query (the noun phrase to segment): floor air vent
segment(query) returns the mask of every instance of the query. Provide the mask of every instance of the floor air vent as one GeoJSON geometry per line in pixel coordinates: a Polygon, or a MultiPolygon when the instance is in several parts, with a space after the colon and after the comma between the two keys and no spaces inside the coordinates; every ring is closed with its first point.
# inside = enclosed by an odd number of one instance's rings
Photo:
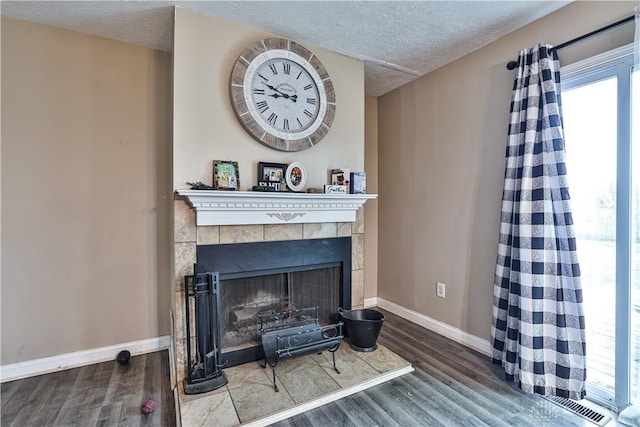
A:
{"type": "Polygon", "coordinates": [[[578,402],[566,398],[554,396],[542,396],[543,398],[552,402],[568,410],[573,413],[582,417],[590,421],[599,426],[605,426],[611,419],[611,417],[588,407],[578,402]]]}

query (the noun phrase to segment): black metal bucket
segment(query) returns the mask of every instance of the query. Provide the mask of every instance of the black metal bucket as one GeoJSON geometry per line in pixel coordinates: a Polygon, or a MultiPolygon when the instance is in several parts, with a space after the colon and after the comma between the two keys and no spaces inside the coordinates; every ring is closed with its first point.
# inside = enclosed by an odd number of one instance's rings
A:
{"type": "Polygon", "coordinates": [[[352,348],[357,351],[362,352],[371,352],[376,350],[377,346],[376,342],[384,320],[384,315],[377,311],[372,309],[356,310],[345,310],[339,309],[340,313],[342,317],[352,348]]]}

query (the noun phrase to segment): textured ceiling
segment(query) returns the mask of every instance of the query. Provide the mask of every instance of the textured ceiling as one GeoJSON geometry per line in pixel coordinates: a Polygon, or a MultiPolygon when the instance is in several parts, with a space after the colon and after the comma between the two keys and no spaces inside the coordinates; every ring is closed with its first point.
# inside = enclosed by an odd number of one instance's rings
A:
{"type": "Polygon", "coordinates": [[[1,1],[0,8],[2,15],[24,20],[41,23],[170,52],[173,42],[173,6],[177,5],[198,12],[245,24],[289,38],[363,60],[365,64],[365,93],[371,96],[379,96],[459,58],[565,5],[570,1],[1,1]]]}

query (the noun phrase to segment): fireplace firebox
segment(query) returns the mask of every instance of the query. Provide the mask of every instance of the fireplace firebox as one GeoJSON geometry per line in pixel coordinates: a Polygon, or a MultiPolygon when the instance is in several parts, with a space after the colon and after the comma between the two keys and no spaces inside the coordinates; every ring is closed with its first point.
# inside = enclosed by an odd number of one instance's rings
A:
{"type": "Polygon", "coordinates": [[[351,309],[351,237],[213,245],[198,245],[196,251],[197,261],[196,272],[217,272],[220,279],[220,291],[221,363],[228,367],[263,359],[264,355],[261,344],[259,316],[307,307],[319,306],[319,323],[325,325],[339,320],[338,308],[351,309]]]}

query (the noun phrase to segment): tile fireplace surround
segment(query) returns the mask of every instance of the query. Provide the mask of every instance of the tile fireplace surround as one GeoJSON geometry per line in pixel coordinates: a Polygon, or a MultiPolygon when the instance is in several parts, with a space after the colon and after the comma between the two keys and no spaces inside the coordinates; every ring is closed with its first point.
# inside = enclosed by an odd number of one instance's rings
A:
{"type": "Polygon", "coordinates": [[[175,370],[174,385],[180,384],[186,375],[185,350],[185,332],[183,307],[184,297],[183,276],[193,274],[193,267],[196,262],[196,245],[210,245],[287,240],[298,240],[343,237],[352,237],[351,308],[364,308],[364,223],[363,204],[378,195],[340,195],[284,193],[236,192],[178,190],[174,204],[174,263],[175,273],[173,303],[173,341],[175,370]]]}

